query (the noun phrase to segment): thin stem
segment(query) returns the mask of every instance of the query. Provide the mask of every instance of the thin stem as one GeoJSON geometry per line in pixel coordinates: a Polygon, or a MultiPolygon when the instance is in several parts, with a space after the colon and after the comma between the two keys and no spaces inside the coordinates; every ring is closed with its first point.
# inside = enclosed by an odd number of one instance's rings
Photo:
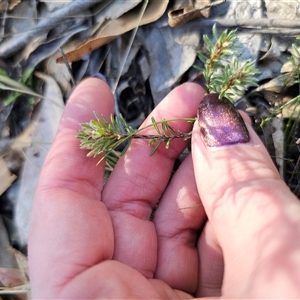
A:
{"type": "Polygon", "coordinates": [[[152,139],[157,138],[161,140],[165,138],[170,139],[170,138],[175,139],[181,138],[184,139],[189,139],[191,137],[192,133],[193,132],[187,132],[189,133],[184,133],[172,135],[141,135],[137,134],[133,136],[132,137],[132,138],[137,139],[152,139]]]}
{"type": "Polygon", "coordinates": [[[266,122],[270,120],[275,116],[281,112],[284,108],[294,103],[295,102],[299,101],[300,97],[300,95],[299,95],[294,98],[290,100],[289,101],[278,108],[268,117],[261,122],[260,126],[263,126],[265,123],[266,122]]]}
{"type": "MultiPolygon", "coordinates": [[[[175,119],[170,119],[156,122],[156,124],[160,125],[166,122],[167,121],[168,123],[173,122],[181,121],[185,121],[189,123],[194,123],[196,120],[196,118],[173,118],[175,119]]],[[[151,124],[145,126],[139,129],[137,129],[135,133],[138,133],[146,129],[153,127],[153,126],[152,122],[151,124]]]]}
{"type": "Polygon", "coordinates": [[[136,130],[129,126],[121,115],[120,119],[111,117],[111,122],[109,122],[102,116],[102,121],[96,113],[96,120],[93,120],[88,123],[82,124],[82,128],[79,132],[78,137],[81,141],[80,148],[90,150],[87,156],[96,156],[102,153],[107,153],[99,160],[101,161],[106,157],[111,154],[121,145],[128,144],[122,152],[125,152],[130,143],[128,142],[133,139],[149,139],[149,146],[154,146],[151,155],[155,152],[162,143],[164,143],[166,148],[169,148],[170,143],[173,139],[177,139],[179,138],[187,140],[191,137],[191,132],[185,133],[176,129],[169,124],[171,122],[186,121],[184,122],[194,123],[197,118],[176,118],[168,120],[169,121],[163,120],[158,122],[152,117],[152,123],[136,130]],[[151,127],[152,127],[156,130],[158,134],[144,134],[141,132],[151,127]],[[124,128],[125,132],[121,129],[124,128]]]}

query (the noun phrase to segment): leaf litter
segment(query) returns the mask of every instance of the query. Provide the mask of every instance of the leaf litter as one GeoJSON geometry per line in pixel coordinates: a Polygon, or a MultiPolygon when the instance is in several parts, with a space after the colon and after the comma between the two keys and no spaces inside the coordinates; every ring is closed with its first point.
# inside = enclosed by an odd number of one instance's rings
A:
{"type": "MultiPolygon", "coordinates": [[[[217,22],[219,31],[236,28],[241,50],[238,59],[242,62],[252,59],[257,60],[257,67],[260,71],[259,86],[250,90],[235,105],[244,109],[252,116],[254,127],[269,151],[283,178],[295,194],[300,198],[299,147],[300,130],[299,125],[299,102],[295,101],[286,107],[274,118],[260,126],[262,120],[269,117],[282,105],[299,95],[298,83],[286,88],[285,80],[292,71],[288,58],[295,50],[292,46],[300,32],[299,10],[300,2],[264,1],[220,1],[216,0],[198,1],[149,1],[145,14],[140,18],[141,8],[145,1],[102,1],[3,1],[0,6],[1,21],[0,40],[0,75],[19,83],[27,70],[34,69],[33,84],[34,96],[23,93],[10,104],[4,105],[4,101],[13,93],[6,89],[0,89],[1,100],[0,109],[1,197],[2,202],[1,215],[5,220],[5,227],[8,232],[8,240],[0,243],[9,243],[26,252],[31,202],[41,166],[57,127],[64,101],[73,89],[71,77],[77,82],[100,71],[105,75],[115,94],[117,108],[131,127],[137,128],[166,94],[179,84],[193,80],[197,72],[192,66],[200,62],[196,59],[197,51],[203,51],[203,34],[211,34],[212,25],[217,22]],[[75,59],[70,59],[71,75],[64,64],[55,63],[61,55],[60,47],[67,56],[74,55],[75,59]],[[131,47],[127,48],[133,36],[133,30],[137,27],[131,47]],[[49,97],[49,88],[57,92],[49,97]],[[46,106],[49,113],[44,116],[46,106]],[[53,99],[60,100],[58,105],[53,99]],[[46,133],[49,139],[43,138],[46,133]]],[[[1,255],[7,253],[1,248],[1,255]]]]}

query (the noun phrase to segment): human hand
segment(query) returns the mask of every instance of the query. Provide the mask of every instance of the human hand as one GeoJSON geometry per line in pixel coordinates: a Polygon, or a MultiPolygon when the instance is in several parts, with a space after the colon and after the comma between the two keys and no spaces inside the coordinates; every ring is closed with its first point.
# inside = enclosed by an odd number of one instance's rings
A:
{"type": "MultiPolygon", "coordinates": [[[[33,298],[92,298],[189,299],[193,293],[196,297],[221,295],[221,289],[223,297],[242,298],[299,296],[300,244],[300,208],[298,202],[281,180],[266,151],[250,127],[251,144],[236,145],[212,151],[205,146],[195,124],[192,142],[193,157],[188,155],[169,183],[174,161],[185,147],[187,142],[180,140],[173,141],[168,150],[161,147],[151,158],[147,140],[134,140],[126,153],[120,160],[107,182],[103,187],[104,163],[96,165],[98,159],[86,158],[86,153],[79,149],[79,141],[75,138],[79,123],[86,122],[93,118],[93,110],[107,117],[113,112],[113,98],[108,87],[103,81],[92,78],[80,84],[70,98],[64,113],[58,133],[44,165],[34,201],[29,246],[29,263],[33,298]],[[149,221],[150,214],[159,200],[159,205],[155,213],[153,222],[149,221]],[[223,279],[223,259],[225,263],[225,271],[223,279]]],[[[168,95],[152,113],[156,120],[193,116],[204,94],[200,86],[189,83],[178,88],[168,95]]],[[[189,130],[189,124],[176,122],[173,126],[183,131],[189,130]]]]}

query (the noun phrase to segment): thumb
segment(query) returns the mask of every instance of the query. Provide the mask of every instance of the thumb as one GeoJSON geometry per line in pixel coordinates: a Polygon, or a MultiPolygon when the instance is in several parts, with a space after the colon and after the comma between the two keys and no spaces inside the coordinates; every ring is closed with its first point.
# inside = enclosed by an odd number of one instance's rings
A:
{"type": "MultiPolygon", "coordinates": [[[[267,151],[249,124],[245,125],[235,109],[228,108],[231,104],[226,99],[218,100],[217,104],[206,96],[200,104],[198,114],[198,122],[195,122],[192,138],[192,151],[196,182],[199,194],[208,217],[224,256],[225,270],[223,282],[223,290],[226,296],[238,297],[242,296],[263,297],[260,291],[268,291],[278,296],[275,290],[283,285],[282,276],[269,278],[271,273],[266,274],[266,272],[275,272],[274,261],[277,261],[278,271],[287,272],[286,265],[290,264],[286,256],[278,262],[278,253],[284,253],[288,256],[287,251],[296,252],[300,255],[299,244],[295,245],[294,238],[300,239],[300,210],[298,201],[281,179],[267,151]],[[276,289],[267,289],[265,278],[269,279],[267,283],[276,289]],[[221,107],[217,107],[220,102],[224,101],[221,107]],[[256,295],[257,288],[261,294],[256,295]],[[232,283],[236,287],[233,292],[232,283]],[[245,284],[250,281],[249,285],[245,284]]],[[[291,288],[291,292],[298,288],[295,286],[291,288]]],[[[298,258],[297,263],[300,267],[300,259],[298,258]]],[[[286,274],[288,279],[290,275],[286,274]]]]}
{"type": "Polygon", "coordinates": [[[208,214],[214,213],[215,205],[218,207],[223,204],[222,199],[227,203],[227,198],[238,192],[240,188],[247,186],[251,189],[250,184],[254,184],[263,185],[261,183],[266,181],[276,182],[276,186],[281,180],[279,174],[261,141],[249,124],[244,122],[240,115],[235,109],[231,103],[226,99],[221,100],[216,97],[211,97],[211,95],[215,96],[218,94],[209,94],[201,102],[198,109],[198,122],[195,122],[192,138],[192,145],[193,159],[198,187],[208,214]],[[228,138],[230,135],[237,139],[228,138]]]}

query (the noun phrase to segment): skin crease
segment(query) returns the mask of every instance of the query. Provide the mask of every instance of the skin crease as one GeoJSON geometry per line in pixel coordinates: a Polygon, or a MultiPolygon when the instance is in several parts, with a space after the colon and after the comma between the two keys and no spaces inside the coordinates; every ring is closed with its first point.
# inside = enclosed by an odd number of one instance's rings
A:
{"type": "MultiPolygon", "coordinates": [[[[55,140],[44,165],[34,200],[28,250],[32,295],[33,299],[190,299],[192,294],[197,297],[250,298],[300,298],[300,204],[280,178],[261,142],[249,125],[250,143],[212,149],[204,145],[197,123],[193,128],[192,151],[169,182],[174,160],[185,147],[187,142],[178,140],[172,142],[168,151],[162,147],[150,158],[148,142],[143,140],[134,140],[128,151],[120,160],[107,182],[103,187],[104,164],[96,165],[98,159],[86,158],[86,152],[80,150],[76,134],[80,123],[90,121],[95,111],[108,117],[113,111],[113,97],[107,85],[99,79],[93,78],[81,82],[69,99],[55,140]],[[152,208],[160,201],[153,222],[148,221],[152,208]]],[[[149,124],[152,115],[157,120],[162,118],[193,117],[204,94],[203,88],[193,83],[187,83],[173,90],[151,114],[144,124],[149,124]]],[[[173,126],[183,131],[190,131],[189,124],[174,122],[173,126]]],[[[155,133],[154,129],[147,129],[146,133],[155,133]]]]}

